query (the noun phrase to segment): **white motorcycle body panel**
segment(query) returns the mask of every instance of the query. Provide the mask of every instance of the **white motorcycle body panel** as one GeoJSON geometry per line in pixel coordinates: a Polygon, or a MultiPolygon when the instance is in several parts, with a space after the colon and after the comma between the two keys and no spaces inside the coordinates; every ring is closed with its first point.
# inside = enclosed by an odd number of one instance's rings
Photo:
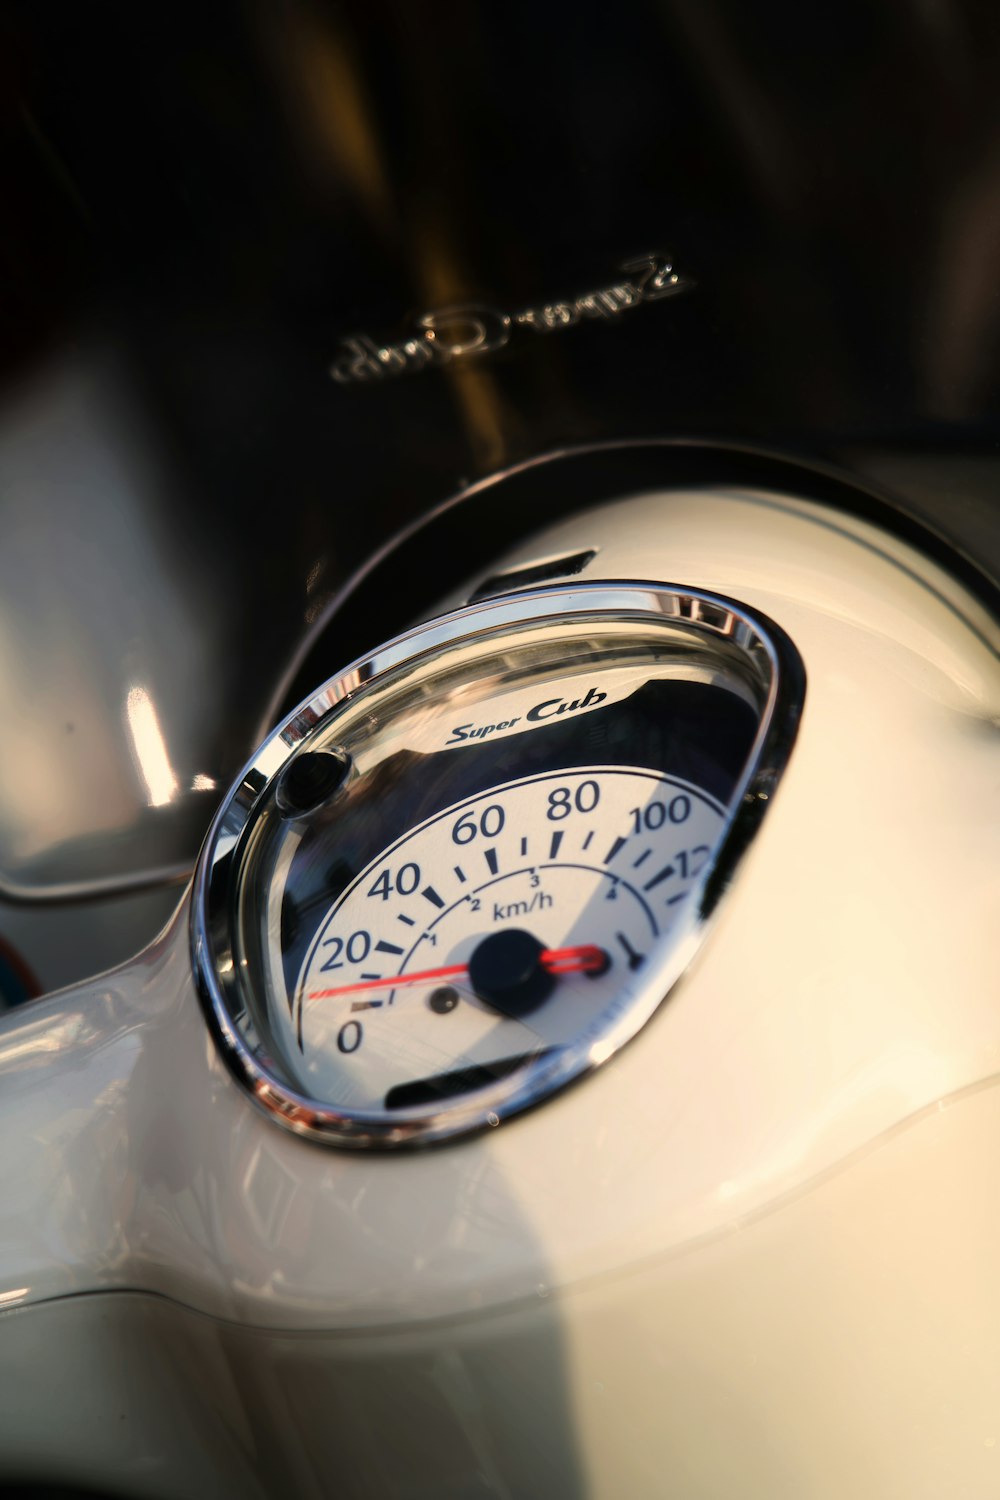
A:
{"type": "Polygon", "coordinates": [[[1000,1292],[997,1275],[1000,1017],[996,927],[1000,909],[1000,633],[980,607],[934,564],[865,525],[766,493],[667,493],[634,497],[556,526],[499,563],[501,569],[594,547],[586,578],[654,580],[719,591],[767,614],[791,636],[805,663],[807,695],[798,741],[770,812],[690,969],[651,1024],[605,1068],[528,1114],[459,1144],[385,1156],[325,1149],[276,1128],[232,1078],[210,1038],[191,974],[187,896],[169,929],[131,965],[6,1017],[0,1036],[0,1116],[5,1134],[0,1271],[4,1348],[0,1443],[17,1473],[45,1472],[148,1494],[575,1495],[792,1497],[994,1495],[1000,1480],[1000,1292]],[[93,1438],[110,1430],[119,1404],[123,1442],[93,1438]]]}

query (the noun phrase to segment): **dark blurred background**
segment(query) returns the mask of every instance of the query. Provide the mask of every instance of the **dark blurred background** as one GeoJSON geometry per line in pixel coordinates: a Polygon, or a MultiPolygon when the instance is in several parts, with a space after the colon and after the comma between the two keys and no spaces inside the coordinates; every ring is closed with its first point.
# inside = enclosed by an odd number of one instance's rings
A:
{"type": "MultiPolygon", "coordinates": [[[[994,0],[853,0],[808,6],[786,0],[642,0],[622,11],[584,4],[283,0],[194,6],[29,0],[4,5],[0,34],[3,338],[0,348],[0,886],[9,900],[47,901],[159,882],[188,868],[221,790],[251,751],[289,664],[351,571],[400,527],[483,476],[568,445],[632,438],[695,437],[832,463],[893,499],[1000,578],[1000,512],[996,501],[1000,381],[1000,10],[994,0]],[[541,336],[526,328],[495,354],[351,386],[329,378],[343,337],[403,340],[422,311],[468,301],[511,313],[616,282],[621,262],[651,249],[669,253],[694,290],[541,336]]],[[[458,545],[438,548],[427,604],[465,571],[458,545]]],[[[342,665],[331,626],[329,670],[342,665]]]]}

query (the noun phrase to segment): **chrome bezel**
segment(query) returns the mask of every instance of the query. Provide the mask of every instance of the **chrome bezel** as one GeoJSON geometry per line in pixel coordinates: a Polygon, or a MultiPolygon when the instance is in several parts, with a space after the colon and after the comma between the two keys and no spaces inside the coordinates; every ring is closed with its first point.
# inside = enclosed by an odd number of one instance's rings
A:
{"type": "Polygon", "coordinates": [[[601,581],[525,590],[485,600],[430,621],[386,643],[327,682],[274,731],[245,768],[216,815],[198,861],[192,899],[193,961],[203,1005],[220,1050],[237,1079],[272,1117],[297,1134],[341,1147],[366,1148],[430,1144],[487,1128],[538,1103],[608,1060],[639,1032],[667,998],[702,941],[711,916],[766,811],[794,743],[805,692],[805,671],[793,643],[771,620],[724,596],[660,583],[601,581]],[[232,864],[261,794],[294,753],[362,688],[371,691],[385,675],[428,652],[526,625],[563,622],[585,616],[685,626],[738,649],[759,682],[763,701],[758,730],[714,857],[706,863],[670,941],[623,1004],[620,996],[582,1038],[496,1082],[441,1106],[418,1106],[390,1112],[342,1110],[294,1091],[263,1064],[239,1020],[252,1028],[242,988],[253,980],[235,964],[230,914],[237,873],[232,864]]]}

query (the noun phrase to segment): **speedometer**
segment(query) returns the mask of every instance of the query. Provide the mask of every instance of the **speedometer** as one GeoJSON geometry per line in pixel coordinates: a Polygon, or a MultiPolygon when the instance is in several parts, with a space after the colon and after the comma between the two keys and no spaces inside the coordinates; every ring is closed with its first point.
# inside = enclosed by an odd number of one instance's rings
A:
{"type": "Polygon", "coordinates": [[[196,957],[211,1018],[230,1061],[257,1099],[293,1129],[343,1145],[388,1145],[433,1140],[496,1123],[609,1058],[654,1013],[693,954],[718,895],[766,805],[790,748],[802,696],[802,672],[793,646],[774,626],[727,600],[648,585],[578,585],[515,595],[459,611],[394,642],[331,682],[265,745],[219,814],[200,866],[195,907],[196,957]]]}
{"type": "Polygon", "coordinates": [[[540,1051],[572,1041],[607,1009],[625,973],[639,968],[691,888],[721,831],[725,809],[694,785],[639,769],[607,767],[547,774],[496,787],[423,823],[380,856],[330,911],[317,933],[296,988],[292,1018],[309,1075],[352,1106],[370,1108],[443,1099],[513,1070],[540,1051]]]}

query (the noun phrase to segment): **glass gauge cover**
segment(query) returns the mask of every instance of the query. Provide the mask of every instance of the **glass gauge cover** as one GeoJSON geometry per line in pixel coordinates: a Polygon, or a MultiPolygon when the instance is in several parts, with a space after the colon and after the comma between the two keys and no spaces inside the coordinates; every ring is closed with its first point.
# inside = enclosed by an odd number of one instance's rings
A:
{"type": "Polygon", "coordinates": [[[727,599],[650,584],[579,584],[500,597],[444,617],[392,642],[334,679],[269,739],[222,807],[208,838],[196,880],[193,921],[196,965],[208,1013],[229,1062],[260,1103],[294,1130],[345,1146],[427,1143],[495,1123],[605,1061],[651,1017],[693,954],[715,902],[766,806],[793,742],[805,682],[797,652],[776,626],[727,599]]]}

